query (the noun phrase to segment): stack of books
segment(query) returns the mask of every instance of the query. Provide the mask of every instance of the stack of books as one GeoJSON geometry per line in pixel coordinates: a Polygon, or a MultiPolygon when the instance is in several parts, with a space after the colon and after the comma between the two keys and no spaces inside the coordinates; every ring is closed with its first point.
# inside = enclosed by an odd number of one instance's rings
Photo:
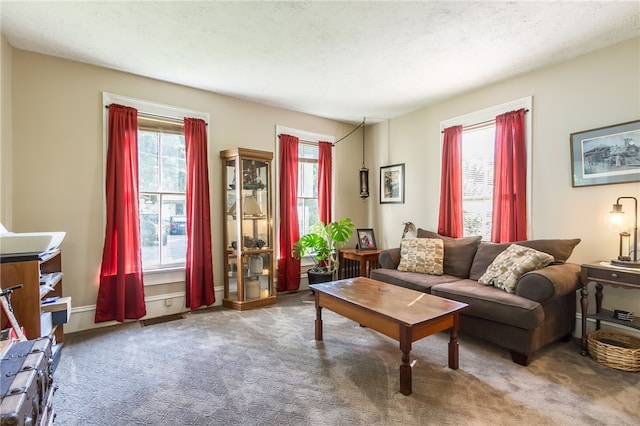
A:
{"type": "Polygon", "coordinates": [[[632,321],[634,320],[634,316],[633,312],[631,312],[620,310],[614,310],[614,317],[617,319],[627,321],[632,321]]]}

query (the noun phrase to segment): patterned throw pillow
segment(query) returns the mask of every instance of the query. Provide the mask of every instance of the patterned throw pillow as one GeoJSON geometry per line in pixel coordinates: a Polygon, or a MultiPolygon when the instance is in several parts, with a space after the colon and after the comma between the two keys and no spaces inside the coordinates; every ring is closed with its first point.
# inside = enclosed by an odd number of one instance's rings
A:
{"type": "Polygon", "coordinates": [[[443,267],[444,247],[442,239],[420,238],[404,238],[401,244],[401,257],[399,265],[397,269],[400,271],[415,272],[434,275],[443,275],[443,267]]]}
{"type": "Polygon", "coordinates": [[[512,244],[495,258],[486,271],[480,278],[478,282],[485,285],[491,285],[504,290],[508,293],[515,293],[517,281],[519,277],[528,272],[545,267],[554,261],[554,257],[549,254],[530,248],[514,244],[512,244]]]}

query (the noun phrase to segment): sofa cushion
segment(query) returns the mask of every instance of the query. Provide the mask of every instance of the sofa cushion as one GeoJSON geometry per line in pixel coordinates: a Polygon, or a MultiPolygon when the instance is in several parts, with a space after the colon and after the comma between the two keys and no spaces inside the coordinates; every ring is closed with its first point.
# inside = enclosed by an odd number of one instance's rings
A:
{"type": "Polygon", "coordinates": [[[459,280],[459,278],[448,275],[434,275],[412,272],[402,272],[395,269],[378,268],[370,271],[370,278],[380,281],[406,288],[427,293],[430,293],[432,286],[440,284],[459,280]]]}
{"type": "Polygon", "coordinates": [[[545,322],[544,309],[540,303],[508,293],[492,286],[486,286],[470,279],[466,279],[453,282],[434,285],[431,289],[431,294],[469,304],[469,307],[462,311],[461,316],[467,315],[514,326],[515,327],[530,330],[535,329],[545,322]]]}
{"type": "MultiPolygon", "coordinates": [[[[571,255],[574,248],[581,240],[579,239],[543,239],[539,240],[534,240],[522,241],[511,243],[503,243],[481,242],[478,247],[473,260],[469,274],[469,278],[477,280],[485,273],[487,268],[499,254],[505,250],[512,244],[528,247],[547,253],[554,257],[553,264],[560,264],[565,262],[571,255]]],[[[446,260],[446,245],[445,247],[445,262],[446,260]]]]}
{"type": "Polygon", "coordinates": [[[515,293],[517,281],[523,274],[542,268],[550,264],[555,259],[551,255],[528,247],[512,244],[495,258],[486,271],[478,280],[479,284],[491,285],[511,293],[515,293]]]}
{"type": "Polygon", "coordinates": [[[454,238],[441,235],[437,233],[419,228],[417,231],[417,238],[435,238],[443,240],[444,248],[443,273],[449,275],[456,276],[462,278],[468,278],[471,265],[481,240],[481,236],[477,236],[458,238],[454,238]]]}
{"type": "Polygon", "coordinates": [[[406,238],[402,240],[400,253],[401,255],[398,271],[413,272],[436,275],[443,275],[443,242],[441,239],[421,238],[406,238]]]}

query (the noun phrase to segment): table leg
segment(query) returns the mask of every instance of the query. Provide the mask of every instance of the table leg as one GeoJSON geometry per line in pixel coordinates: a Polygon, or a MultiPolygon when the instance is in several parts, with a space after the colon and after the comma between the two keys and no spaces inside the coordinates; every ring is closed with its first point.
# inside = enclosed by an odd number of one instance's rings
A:
{"type": "Polygon", "coordinates": [[[323,341],[322,328],[323,328],[321,312],[322,308],[319,303],[320,292],[315,292],[316,319],[315,322],[315,340],[319,341],[323,341]]]}
{"type": "MultiPolygon", "coordinates": [[[[602,309],[603,291],[603,285],[599,283],[596,283],[596,291],[595,295],[596,305],[596,313],[600,313],[602,309]]],[[[600,320],[596,318],[596,330],[600,330],[600,320]]]]}
{"type": "Polygon", "coordinates": [[[401,364],[399,368],[400,376],[400,391],[404,396],[412,394],[412,368],[410,362],[410,354],[412,342],[411,333],[411,328],[406,326],[400,326],[400,348],[402,352],[401,364]]]}
{"type": "Polygon", "coordinates": [[[580,301],[581,309],[582,323],[581,346],[581,355],[586,356],[588,355],[588,349],[587,338],[586,334],[587,326],[588,299],[588,282],[582,285],[581,292],[581,297],[580,301]]]}
{"type": "Polygon", "coordinates": [[[448,347],[448,355],[449,359],[448,362],[449,368],[454,369],[459,369],[459,355],[458,332],[458,322],[459,318],[458,314],[454,314],[454,326],[450,330],[450,339],[448,347]]]}

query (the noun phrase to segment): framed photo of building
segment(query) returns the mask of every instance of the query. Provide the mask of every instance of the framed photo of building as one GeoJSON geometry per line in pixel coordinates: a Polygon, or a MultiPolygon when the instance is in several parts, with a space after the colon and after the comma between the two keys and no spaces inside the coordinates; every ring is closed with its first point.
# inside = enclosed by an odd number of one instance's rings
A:
{"type": "Polygon", "coordinates": [[[404,203],[404,176],[405,172],[404,167],[404,163],[398,164],[380,167],[380,203],[404,203]]]}
{"type": "Polygon", "coordinates": [[[640,120],[570,134],[570,140],[572,163],[572,186],[576,187],[620,183],[635,182],[640,181],[640,120]]]}

